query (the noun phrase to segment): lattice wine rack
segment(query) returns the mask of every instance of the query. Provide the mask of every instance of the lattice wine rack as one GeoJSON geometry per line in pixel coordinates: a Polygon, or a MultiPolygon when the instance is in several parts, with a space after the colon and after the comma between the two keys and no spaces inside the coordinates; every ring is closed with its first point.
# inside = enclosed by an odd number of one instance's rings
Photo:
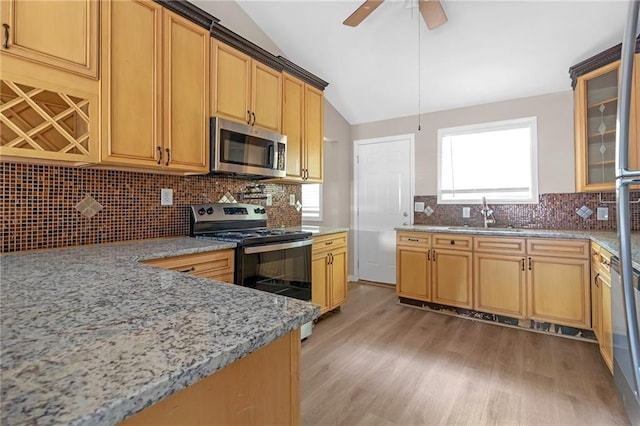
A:
{"type": "Polygon", "coordinates": [[[55,91],[35,87],[3,79],[0,83],[0,153],[8,155],[30,156],[38,158],[47,158],[65,160],[88,160],[92,157],[90,139],[90,100],[55,91]]]}

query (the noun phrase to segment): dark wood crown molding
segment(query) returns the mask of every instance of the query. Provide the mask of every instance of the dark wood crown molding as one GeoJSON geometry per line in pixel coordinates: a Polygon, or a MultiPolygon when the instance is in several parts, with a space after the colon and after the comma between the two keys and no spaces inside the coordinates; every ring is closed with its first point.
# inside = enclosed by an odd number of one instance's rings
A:
{"type": "MultiPolygon", "coordinates": [[[[615,46],[597,54],[569,68],[569,73],[570,75],[572,88],[575,89],[578,77],[587,73],[595,70],[620,59],[621,57],[621,43],[615,46]]],[[[637,37],[635,45],[635,53],[640,53],[640,37],[637,37]]]]}
{"type": "Polygon", "coordinates": [[[195,23],[206,29],[211,30],[213,24],[220,20],[196,6],[185,0],[153,0],[166,8],[195,23]]]}
{"type": "Polygon", "coordinates": [[[281,56],[276,56],[232,31],[220,24],[220,20],[186,0],[153,0],[157,3],[187,19],[209,30],[211,36],[225,43],[280,72],[285,70],[291,74],[320,90],[323,90],[330,84],[281,56]]]}
{"type": "Polygon", "coordinates": [[[278,59],[283,62],[284,66],[284,70],[290,74],[298,78],[315,87],[320,90],[323,90],[330,84],[299,66],[290,61],[282,56],[278,56],[278,59]]]}
{"type": "Polygon", "coordinates": [[[215,38],[229,45],[242,52],[259,61],[280,72],[284,70],[284,64],[277,57],[251,42],[216,22],[211,26],[211,35],[215,38]]]}

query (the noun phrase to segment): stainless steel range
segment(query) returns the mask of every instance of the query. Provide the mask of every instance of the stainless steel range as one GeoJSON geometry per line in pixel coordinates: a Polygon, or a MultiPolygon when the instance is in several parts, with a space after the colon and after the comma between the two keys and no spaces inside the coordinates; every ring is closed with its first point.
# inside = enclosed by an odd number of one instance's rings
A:
{"type": "Polygon", "coordinates": [[[190,235],[193,237],[238,243],[235,254],[235,269],[234,280],[236,284],[307,301],[311,301],[311,233],[267,228],[267,215],[264,206],[250,204],[211,203],[191,206],[190,235]]]}

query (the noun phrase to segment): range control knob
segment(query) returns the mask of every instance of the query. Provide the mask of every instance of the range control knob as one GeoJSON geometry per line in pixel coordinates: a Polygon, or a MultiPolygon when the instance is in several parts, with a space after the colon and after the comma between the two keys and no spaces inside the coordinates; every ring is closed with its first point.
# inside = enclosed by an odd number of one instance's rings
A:
{"type": "Polygon", "coordinates": [[[262,208],[261,210],[260,208],[260,213],[263,214],[267,213],[266,212],[266,209],[262,208]]]}
{"type": "Polygon", "coordinates": [[[214,211],[212,207],[209,207],[206,211],[209,215],[213,214],[213,210],[214,211]]]}
{"type": "Polygon", "coordinates": [[[259,208],[255,208],[254,211],[254,213],[259,214],[261,211],[261,209],[259,208]]]}
{"type": "Polygon", "coordinates": [[[205,210],[204,208],[200,208],[197,213],[200,215],[204,215],[205,214],[205,210]]]}

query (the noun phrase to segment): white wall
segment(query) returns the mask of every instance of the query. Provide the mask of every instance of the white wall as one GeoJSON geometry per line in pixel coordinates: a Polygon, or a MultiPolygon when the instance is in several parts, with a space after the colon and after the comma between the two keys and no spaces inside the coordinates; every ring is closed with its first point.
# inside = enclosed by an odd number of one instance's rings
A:
{"type": "Polygon", "coordinates": [[[421,118],[421,131],[417,132],[418,124],[417,116],[401,118],[351,126],[351,136],[354,140],[409,133],[416,133],[416,163],[415,190],[416,195],[436,195],[436,181],[437,129],[443,128],[532,116],[536,116],[538,125],[538,167],[539,193],[560,193],[575,192],[574,138],[573,115],[573,91],[566,91],[551,94],[424,114],[421,118]]]}

